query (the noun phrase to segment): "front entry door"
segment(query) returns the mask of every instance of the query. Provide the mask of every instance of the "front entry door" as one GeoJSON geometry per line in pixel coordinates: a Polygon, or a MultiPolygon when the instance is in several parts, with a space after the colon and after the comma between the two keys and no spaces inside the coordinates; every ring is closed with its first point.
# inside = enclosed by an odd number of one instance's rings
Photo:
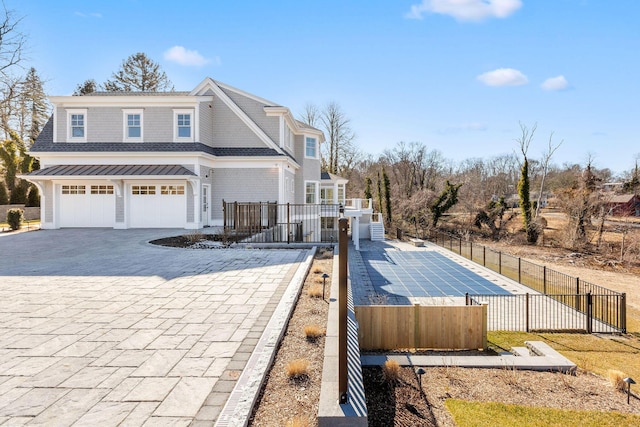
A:
{"type": "Polygon", "coordinates": [[[202,218],[203,226],[210,226],[210,186],[207,184],[203,184],[202,189],[202,218]]]}

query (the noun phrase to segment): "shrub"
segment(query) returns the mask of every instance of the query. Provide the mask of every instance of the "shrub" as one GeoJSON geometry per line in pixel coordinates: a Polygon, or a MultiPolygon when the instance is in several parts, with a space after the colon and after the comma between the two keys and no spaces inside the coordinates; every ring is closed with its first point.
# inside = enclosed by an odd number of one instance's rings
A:
{"type": "Polygon", "coordinates": [[[24,220],[23,211],[22,209],[9,209],[7,213],[7,222],[12,230],[18,230],[21,226],[24,220]]]}
{"type": "Polygon", "coordinates": [[[313,298],[321,298],[323,294],[323,286],[320,284],[314,284],[309,287],[307,292],[308,296],[312,297],[313,298]]]}
{"type": "Polygon", "coordinates": [[[317,325],[308,325],[304,327],[304,332],[307,339],[307,340],[311,341],[315,341],[317,338],[321,337],[324,333],[321,327],[317,325]]]}
{"type": "Polygon", "coordinates": [[[309,364],[308,360],[304,359],[295,359],[287,364],[286,369],[287,376],[291,379],[296,380],[302,379],[307,376],[307,369],[309,364]]]}
{"type": "Polygon", "coordinates": [[[609,380],[612,385],[616,390],[624,392],[626,389],[626,383],[622,380],[625,378],[625,374],[618,370],[610,370],[607,372],[609,380]]]}
{"type": "Polygon", "coordinates": [[[9,204],[9,198],[6,186],[4,182],[0,180],[0,205],[5,205],[9,204]]]}
{"type": "Polygon", "coordinates": [[[397,361],[393,360],[387,360],[382,367],[383,375],[384,380],[392,384],[396,384],[400,378],[401,368],[397,361]]]}
{"type": "Polygon", "coordinates": [[[28,185],[26,181],[21,180],[14,188],[11,192],[10,200],[10,204],[26,204],[27,194],[27,185],[28,185]]]}
{"type": "Polygon", "coordinates": [[[29,190],[26,202],[26,207],[39,207],[40,205],[40,197],[38,189],[35,185],[32,185],[29,190]]]}

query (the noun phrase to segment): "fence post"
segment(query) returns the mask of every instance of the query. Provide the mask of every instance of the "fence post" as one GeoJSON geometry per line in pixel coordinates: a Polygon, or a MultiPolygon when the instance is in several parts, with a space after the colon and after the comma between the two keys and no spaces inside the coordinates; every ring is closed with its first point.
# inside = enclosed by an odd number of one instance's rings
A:
{"type": "Polygon", "coordinates": [[[287,243],[289,244],[291,241],[290,219],[290,203],[287,203],[287,227],[286,231],[287,235],[287,243]]]}
{"type": "Polygon", "coordinates": [[[575,307],[578,311],[581,308],[579,299],[580,289],[580,281],[579,277],[576,277],[576,300],[575,307]]]}
{"type": "Polygon", "coordinates": [[[487,342],[488,320],[488,304],[484,303],[480,306],[482,306],[482,313],[483,319],[482,323],[483,333],[483,349],[485,352],[488,348],[487,342]]]}
{"type": "Polygon", "coordinates": [[[592,310],[592,296],[590,291],[586,295],[586,330],[588,334],[591,334],[592,332],[593,313],[592,310]]]}
{"type": "Polygon", "coordinates": [[[486,246],[482,246],[483,250],[483,266],[486,266],[486,246]]]}
{"type": "Polygon", "coordinates": [[[547,271],[546,266],[543,266],[543,294],[547,294],[546,286],[547,284],[547,271]]]}
{"type": "Polygon", "coordinates": [[[462,255],[462,238],[459,238],[459,255],[463,256],[462,255]]]}
{"type": "Polygon", "coordinates": [[[347,370],[347,343],[348,339],[347,334],[347,287],[348,257],[348,234],[347,236],[348,220],[342,217],[339,221],[339,272],[338,307],[339,311],[338,326],[338,338],[339,344],[338,364],[339,386],[339,404],[346,404],[348,399],[347,390],[348,375],[347,370]]]}
{"type": "Polygon", "coordinates": [[[471,240],[470,243],[470,258],[469,258],[472,262],[473,260],[473,244],[471,240]]]}
{"type": "Polygon", "coordinates": [[[626,293],[622,293],[620,297],[620,320],[619,324],[623,333],[627,333],[626,316],[626,293]]]}
{"type": "Polygon", "coordinates": [[[466,294],[465,292],[465,304],[466,306],[470,305],[470,301],[469,301],[470,299],[468,291],[466,294]]]}
{"type": "Polygon", "coordinates": [[[525,303],[526,303],[525,313],[526,319],[525,318],[526,331],[527,333],[530,332],[529,317],[529,310],[530,312],[529,306],[530,300],[529,293],[526,293],[525,303]]]}
{"type": "Polygon", "coordinates": [[[499,274],[502,274],[502,254],[500,250],[498,253],[498,270],[499,274]]]}
{"type": "Polygon", "coordinates": [[[522,258],[518,257],[518,283],[522,283],[521,276],[521,259],[522,258]]]}

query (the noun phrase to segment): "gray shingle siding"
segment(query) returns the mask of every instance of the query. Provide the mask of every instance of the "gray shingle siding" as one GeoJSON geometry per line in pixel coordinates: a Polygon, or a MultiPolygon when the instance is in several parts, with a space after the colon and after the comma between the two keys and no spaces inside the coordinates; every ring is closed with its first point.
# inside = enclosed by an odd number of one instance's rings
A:
{"type": "Polygon", "coordinates": [[[278,168],[272,168],[268,169],[260,168],[251,169],[247,168],[242,169],[215,169],[213,173],[212,200],[212,218],[215,220],[222,220],[222,201],[232,202],[235,201],[241,202],[278,201],[278,168]]]}
{"type": "Polygon", "coordinates": [[[263,130],[275,143],[279,145],[280,136],[279,123],[279,117],[275,116],[267,117],[264,111],[265,104],[256,101],[243,95],[241,95],[233,91],[222,88],[225,93],[263,130]]]}
{"type": "Polygon", "coordinates": [[[244,122],[234,113],[228,108],[220,98],[215,97],[213,103],[213,147],[265,147],[265,145],[254,132],[250,130],[244,122]]]}
{"type": "Polygon", "coordinates": [[[199,141],[209,146],[213,146],[214,137],[213,136],[214,125],[213,124],[213,102],[208,101],[199,103],[199,124],[200,136],[199,141]]]}

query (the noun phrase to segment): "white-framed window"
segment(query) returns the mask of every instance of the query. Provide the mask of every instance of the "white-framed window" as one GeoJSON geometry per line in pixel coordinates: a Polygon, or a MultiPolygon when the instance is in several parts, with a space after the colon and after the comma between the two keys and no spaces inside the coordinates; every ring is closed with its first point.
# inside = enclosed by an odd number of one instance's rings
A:
{"type": "Polygon", "coordinates": [[[310,158],[318,158],[318,142],[317,138],[313,137],[305,136],[305,157],[310,158]]]}
{"type": "Polygon", "coordinates": [[[295,136],[292,131],[288,126],[286,126],[285,133],[285,148],[289,149],[291,152],[293,149],[294,142],[295,140],[295,136]]]}
{"type": "Polygon", "coordinates": [[[344,205],[345,201],[345,185],[343,184],[338,184],[338,188],[337,192],[338,198],[338,203],[344,205]]]}
{"type": "Polygon", "coordinates": [[[114,194],[114,187],[111,185],[92,185],[90,191],[91,194],[114,194]]]}
{"type": "Polygon", "coordinates": [[[87,124],[87,109],[71,109],[67,111],[67,121],[68,125],[67,140],[71,142],[86,142],[87,124]]]}
{"type": "Polygon", "coordinates": [[[319,183],[315,181],[305,181],[305,204],[318,204],[318,189],[319,183]]]}
{"type": "Polygon", "coordinates": [[[132,194],[135,195],[155,195],[156,193],[156,187],[154,186],[142,185],[135,185],[133,186],[132,187],[132,194]]]}
{"type": "Polygon", "coordinates": [[[62,185],[62,194],[71,195],[83,195],[86,193],[86,189],[84,185],[62,185]]]}
{"type": "Polygon", "coordinates": [[[194,110],[174,110],[174,142],[189,142],[194,141],[194,110]]]}
{"type": "Polygon", "coordinates": [[[164,195],[184,195],[185,187],[182,185],[170,185],[164,186],[165,185],[161,186],[161,194],[164,195]]]}
{"type": "Polygon", "coordinates": [[[123,110],[124,133],[123,138],[124,141],[143,141],[143,110],[138,109],[136,110],[123,110]]]}

